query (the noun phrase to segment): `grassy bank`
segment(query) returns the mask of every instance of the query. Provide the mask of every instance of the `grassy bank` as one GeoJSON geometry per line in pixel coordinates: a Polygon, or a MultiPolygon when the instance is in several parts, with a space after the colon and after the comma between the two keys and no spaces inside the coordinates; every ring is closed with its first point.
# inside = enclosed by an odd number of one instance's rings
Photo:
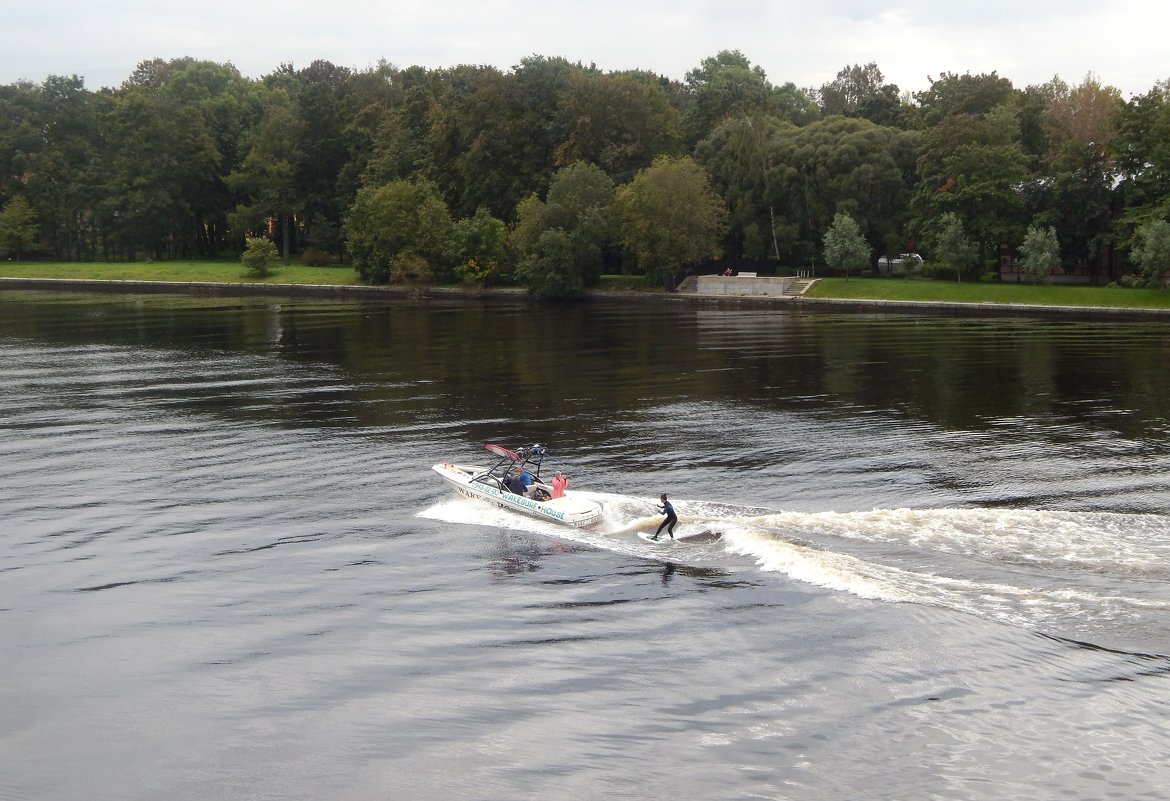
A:
{"type": "MultiPolygon", "coordinates": [[[[351,266],[309,267],[296,264],[279,268],[264,280],[250,277],[238,262],[171,261],[165,262],[103,263],[43,262],[0,262],[0,277],[25,278],[168,281],[191,282],[302,284],[358,285],[362,283],[351,266]]],[[[614,291],[661,291],[661,286],[651,284],[641,276],[603,275],[598,289],[614,291]]]]}
{"type": "Polygon", "coordinates": [[[965,283],[931,280],[910,280],[863,278],[827,278],[819,281],[807,293],[808,297],[834,299],[889,300],[984,304],[985,303],[1054,306],[1139,308],[1170,308],[1170,291],[1151,289],[1109,288],[1074,285],[1037,285],[1006,283],[965,283]]]}
{"type": "MultiPolygon", "coordinates": [[[[1170,309],[1170,291],[1061,285],[1004,284],[987,282],[963,283],[948,281],[863,278],[824,278],[807,292],[807,297],[831,299],[894,300],[981,304],[986,303],[1054,306],[1170,309]]],[[[238,262],[169,261],[165,262],[103,263],[59,262],[0,262],[0,277],[236,283],[256,283],[360,286],[361,282],[351,266],[311,267],[300,265],[281,266],[265,279],[253,279],[238,262]]],[[[636,276],[602,276],[600,290],[661,292],[659,288],[636,276]]]]}
{"type": "Polygon", "coordinates": [[[168,261],[162,262],[104,263],[60,262],[0,262],[0,277],[29,278],[50,278],[195,282],[301,284],[326,285],[357,285],[361,283],[354,269],[348,265],[322,268],[297,265],[281,266],[265,279],[250,277],[240,262],[168,261]]]}

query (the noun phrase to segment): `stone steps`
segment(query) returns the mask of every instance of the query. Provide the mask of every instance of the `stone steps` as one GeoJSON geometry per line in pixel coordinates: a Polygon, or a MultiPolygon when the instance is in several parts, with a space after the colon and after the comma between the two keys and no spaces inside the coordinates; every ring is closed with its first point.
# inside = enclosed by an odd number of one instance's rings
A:
{"type": "Polygon", "coordinates": [[[803,295],[806,290],[814,283],[816,279],[808,278],[800,278],[789,283],[785,288],[782,296],[789,297],[797,297],[803,295]]]}

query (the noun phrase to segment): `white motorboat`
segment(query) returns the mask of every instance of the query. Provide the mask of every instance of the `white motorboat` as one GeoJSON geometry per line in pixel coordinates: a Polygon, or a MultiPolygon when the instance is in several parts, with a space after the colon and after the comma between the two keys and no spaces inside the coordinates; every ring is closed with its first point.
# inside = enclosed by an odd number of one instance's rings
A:
{"type": "Polygon", "coordinates": [[[601,518],[603,509],[600,503],[578,496],[566,490],[561,497],[553,497],[553,485],[540,477],[540,465],[547,452],[543,446],[535,445],[515,451],[490,442],[484,447],[498,459],[491,467],[466,466],[447,463],[433,465],[433,469],[460,494],[492,503],[501,507],[577,528],[596,524],[601,518]],[[526,469],[533,481],[527,487],[519,483],[518,478],[526,469]]]}

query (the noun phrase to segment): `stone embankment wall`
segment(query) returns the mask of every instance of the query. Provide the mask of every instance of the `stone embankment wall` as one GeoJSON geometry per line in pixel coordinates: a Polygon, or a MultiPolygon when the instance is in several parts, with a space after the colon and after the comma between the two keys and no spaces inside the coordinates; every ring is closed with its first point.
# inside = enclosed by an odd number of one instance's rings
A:
{"type": "Polygon", "coordinates": [[[729,277],[713,275],[698,276],[696,289],[699,294],[706,295],[779,297],[784,295],[788,286],[798,279],[787,277],[766,277],[746,276],[741,274],[729,277]]]}

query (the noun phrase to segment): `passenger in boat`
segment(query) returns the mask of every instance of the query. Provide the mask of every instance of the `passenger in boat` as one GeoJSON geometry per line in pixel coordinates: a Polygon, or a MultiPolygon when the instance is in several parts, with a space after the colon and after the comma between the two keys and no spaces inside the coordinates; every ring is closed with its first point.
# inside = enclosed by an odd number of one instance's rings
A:
{"type": "Polygon", "coordinates": [[[521,483],[520,477],[517,475],[507,475],[504,480],[504,485],[506,489],[514,494],[523,495],[525,490],[525,485],[521,483]]]}
{"type": "Polygon", "coordinates": [[[519,490],[517,493],[522,495],[526,494],[529,487],[534,483],[534,479],[529,471],[527,467],[525,467],[517,478],[516,483],[519,490]]]}
{"type": "Polygon", "coordinates": [[[552,482],[552,498],[557,498],[564,497],[566,488],[568,483],[568,479],[563,472],[558,471],[555,476],[552,482]]]}
{"type": "Polygon", "coordinates": [[[674,538],[673,530],[677,522],[677,516],[673,507],[669,501],[665,493],[660,496],[661,503],[658,507],[659,511],[666,516],[651,539],[657,540],[662,532],[663,528],[667,528],[668,533],[673,540],[674,538]]]}

